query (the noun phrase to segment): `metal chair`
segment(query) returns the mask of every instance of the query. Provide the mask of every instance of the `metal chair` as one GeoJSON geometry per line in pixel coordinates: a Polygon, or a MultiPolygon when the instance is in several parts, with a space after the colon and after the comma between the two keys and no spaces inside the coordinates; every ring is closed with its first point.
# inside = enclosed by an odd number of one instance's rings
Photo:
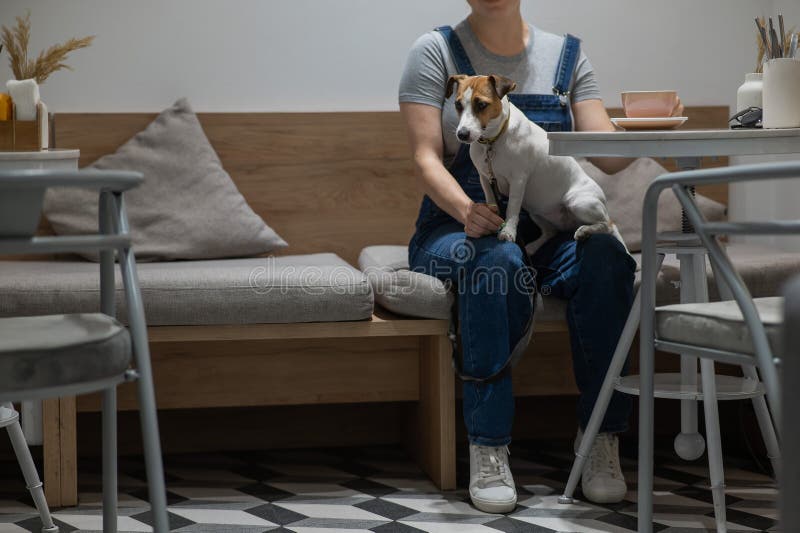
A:
{"type": "Polygon", "coordinates": [[[166,496],[146,325],[123,196],[124,192],[139,185],[143,178],[140,173],[115,171],[20,170],[0,172],[0,195],[4,211],[0,216],[0,255],[84,252],[100,252],[100,313],[1,318],[0,326],[0,418],[8,430],[27,483],[43,521],[44,532],[58,531],[51,518],[37,474],[11,402],[48,398],[102,391],[103,469],[103,532],[117,532],[117,460],[116,385],[136,379],[154,532],[161,533],[169,531],[166,507],[166,496]],[[97,191],[99,198],[99,230],[97,234],[73,236],[31,236],[39,218],[44,192],[48,187],[81,187],[97,191]],[[122,277],[128,323],[127,329],[115,319],[115,251],[122,277]]]}
{"type": "Polygon", "coordinates": [[[773,356],[781,353],[780,333],[782,325],[782,298],[753,298],[716,238],[720,235],[783,235],[800,233],[800,221],[740,222],[707,222],[694,202],[693,187],[699,185],[800,177],[800,162],[729,167],[669,174],[656,179],[646,192],[643,219],[639,394],[638,531],[645,533],[652,531],[654,396],[654,349],[675,354],[686,354],[700,358],[702,388],[695,398],[704,402],[710,476],[717,531],[726,532],[724,481],[717,403],[718,396],[714,365],[718,361],[742,366],[745,375],[739,390],[726,392],[727,399],[752,397],[768,450],[779,442],[773,422],[782,419],[777,368],[781,361],[773,356]],[[656,308],[656,278],[659,262],[656,227],[658,197],[665,188],[671,188],[681,204],[698,238],[708,254],[723,302],[672,305],[656,308]]]}

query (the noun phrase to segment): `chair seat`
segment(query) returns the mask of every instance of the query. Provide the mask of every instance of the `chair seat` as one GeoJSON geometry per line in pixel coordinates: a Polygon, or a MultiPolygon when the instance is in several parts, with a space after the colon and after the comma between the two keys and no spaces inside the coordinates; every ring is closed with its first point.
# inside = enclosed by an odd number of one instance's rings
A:
{"type": "MultiPolygon", "coordinates": [[[[745,324],[741,311],[735,301],[723,301],[722,302],[679,304],[664,306],[656,308],[656,335],[659,340],[674,342],[753,355],[755,353],[749,328],[745,324]]],[[[764,326],[773,354],[781,355],[781,328],[783,321],[783,297],[767,297],[753,299],[759,315],[764,326]]]]}
{"type": "Polygon", "coordinates": [[[102,313],[51,315],[5,318],[0,319],[0,392],[27,391],[96,381],[120,375],[131,365],[131,345],[129,333],[117,320],[102,313]]]}

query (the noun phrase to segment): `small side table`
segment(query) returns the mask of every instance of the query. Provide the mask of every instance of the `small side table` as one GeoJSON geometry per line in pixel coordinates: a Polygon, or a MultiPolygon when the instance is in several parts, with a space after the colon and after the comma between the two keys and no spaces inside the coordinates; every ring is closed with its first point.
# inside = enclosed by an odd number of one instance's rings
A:
{"type": "MultiPolygon", "coordinates": [[[[548,134],[550,155],[585,157],[655,157],[674,158],[680,170],[700,169],[701,156],[763,155],[800,153],[800,128],[790,129],[685,130],[604,132],[553,132],[548,134]]],[[[614,388],[630,394],[639,394],[640,449],[652,450],[649,454],[639,457],[639,474],[638,517],[639,531],[646,533],[652,531],[652,494],[644,492],[642,488],[652,486],[653,472],[653,412],[655,395],[681,400],[681,433],[675,438],[675,452],[684,459],[695,459],[703,453],[705,442],[697,430],[697,399],[700,395],[697,371],[697,357],[682,354],[680,379],[653,388],[653,381],[632,376],[619,380],[614,388]]],[[[683,217],[684,232],[658,236],[671,244],[658,247],[661,254],[675,254],[680,261],[681,303],[708,301],[705,265],[705,252],[683,217]]],[[[640,301],[638,293],[609,368],[621,368],[639,324],[640,301]]],[[[777,442],[763,397],[754,400],[754,406],[763,434],[767,426],[770,433],[766,448],[777,450],[777,442]]],[[[580,475],[577,463],[585,459],[586,446],[582,445],[560,502],[569,504],[580,475]]],[[[640,357],[640,375],[653,376],[653,359],[640,357]]],[[[594,414],[584,434],[594,436],[602,420],[594,414]]],[[[728,396],[732,398],[751,398],[754,392],[734,387],[728,396]]],[[[754,369],[743,367],[746,378],[758,380],[754,369]]],[[[605,396],[601,390],[602,402],[599,397],[597,404],[606,405],[611,391],[605,396]]]]}

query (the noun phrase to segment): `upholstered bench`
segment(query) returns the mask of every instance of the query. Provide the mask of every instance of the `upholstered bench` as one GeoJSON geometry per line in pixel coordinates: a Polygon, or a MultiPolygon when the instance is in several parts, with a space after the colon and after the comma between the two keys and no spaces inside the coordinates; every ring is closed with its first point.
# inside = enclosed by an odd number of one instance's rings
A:
{"type": "MultiPolygon", "coordinates": [[[[409,442],[422,467],[442,489],[455,488],[454,389],[445,320],[410,319],[373,309],[373,292],[366,276],[333,253],[257,258],[139,263],[138,270],[148,327],[159,409],[384,402],[418,402],[413,417],[417,428],[409,442]]],[[[99,267],[95,262],[73,261],[0,261],[0,317],[96,311],[99,307],[99,267]]],[[[76,504],[75,411],[95,411],[99,405],[96,396],[60,399],[60,406],[45,405],[45,485],[51,506],[76,504]]],[[[130,388],[120,387],[119,410],[135,409],[135,396],[130,388]]],[[[117,301],[120,320],[126,319],[119,297],[117,301]]]]}
{"type": "MultiPolygon", "coordinates": [[[[161,410],[326,404],[398,403],[411,420],[373,420],[369,427],[383,428],[382,440],[369,440],[377,433],[363,429],[350,440],[343,431],[326,437],[325,443],[410,443],[422,467],[441,488],[455,487],[456,390],[447,337],[449,299],[445,293],[411,292],[412,300],[391,304],[385,291],[355,270],[360,250],[377,243],[407,244],[420,203],[402,119],[397,112],[351,113],[200,113],[199,122],[220,160],[211,162],[224,168],[249,206],[290,245],[272,258],[176,261],[139,264],[147,316],[157,400],[161,410]],[[275,276],[283,274],[289,293],[269,289],[275,276]],[[316,272],[317,280],[296,275],[299,269],[316,272]],[[380,305],[371,306],[373,295],[380,305]]],[[[55,304],[75,309],[97,300],[88,288],[98,266],[91,263],[55,260],[42,265],[37,262],[0,263],[0,312],[5,313],[53,311],[55,304]]],[[[575,395],[565,323],[557,301],[546,300],[543,314],[554,321],[538,320],[535,341],[514,374],[516,394],[531,396],[575,395]]],[[[98,397],[64,398],[44,406],[44,476],[48,500],[52,506],[76,504],[76,413],[99,412],[98,397]]],[[[155,113],[59,114],[58,147],[80,148],[82,168],[113,152],[157,118],[155,113]]],[[[686,110],[695,127],[723,127],[729,114],[726,106],[686,110]]],[[[320,409],[313,420],[303,421],[302,434],[292,434],[292,445],[317,445],[326,409],[320,409]]],[[[403,246],[391,261],[377,260],[390,282],[406,260],[403,246]]],[[[211,430],[199,424],[186,430],[186,438],[209,447],[202,432],[211,430]]],[[[122,386],[118,406],[121,411],[135,409],[135,396],[122,386]]],[[[253,440],[233,437],[223,441],[226,449],[252,449],[253,440]]],[[[168,252],[184,242],[181,225],[174,225],[168,252]]],[[[202,214],[206,213],[182,195],[172,197],[202,214]]],[[[728,190],[715,190],[710,196],[724,202],[728,190]]],[[[208,214],[235,213],[216,204],[208,214]]],[[[704,161],[704,165],[723,165],[725,161],[704,161]]],[[[173,135],[169,138],[178,144],[186,137],[173,135]]],[[[164,435],[165,450],[169,450],[170,436],[164,435]]],[[[439,282],[423,278],[422,286],[439,282]]]]}

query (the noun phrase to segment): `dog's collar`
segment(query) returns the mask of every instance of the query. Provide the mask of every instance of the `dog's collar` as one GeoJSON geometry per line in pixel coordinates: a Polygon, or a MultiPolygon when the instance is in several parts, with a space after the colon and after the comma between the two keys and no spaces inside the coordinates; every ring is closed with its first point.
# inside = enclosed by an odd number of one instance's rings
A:
{"type": "Polygon", "coordinates": [[[491,145],[505,132],[508,126],[510,119],[510,112],[503,123],[499,132],[493,137],[489,139],[479,138],[478,142],[482,144],[491,145]]]}

